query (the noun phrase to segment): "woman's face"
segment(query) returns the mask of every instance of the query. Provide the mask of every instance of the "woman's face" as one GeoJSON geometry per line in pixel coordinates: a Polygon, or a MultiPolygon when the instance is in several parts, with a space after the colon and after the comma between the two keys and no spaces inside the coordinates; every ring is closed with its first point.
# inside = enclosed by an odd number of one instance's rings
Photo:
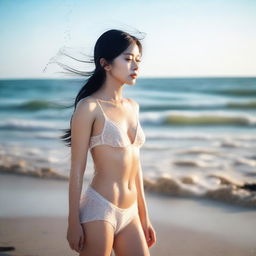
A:
{"type": "Polygon", "coordinates": [[[128,84],[132,85],[135,84],[137,76],[138,76],[139,69],[139,65],[141,60],[141,55],[139,51],[139,48],[136,43],[133,43],[121,54],[115,58],[111,66],[111,68],[109,72],[111,76],[119,81],[123,84],[128,84]]]}

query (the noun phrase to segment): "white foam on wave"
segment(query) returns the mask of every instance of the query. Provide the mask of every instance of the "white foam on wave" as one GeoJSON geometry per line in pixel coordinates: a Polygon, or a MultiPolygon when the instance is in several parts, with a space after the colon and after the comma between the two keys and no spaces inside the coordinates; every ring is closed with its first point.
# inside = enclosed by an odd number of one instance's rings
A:
{"type": "MultiPolygon", "coordinates": [[[[189,154],[199,154],[207,156],[209,158],[210,156],[208,155],[219,155],[220,153],[219,151],[212,149],[206,148],[195,146],[188,149],[182,150],[181,150],[175,153],[178,155],[189,154]]],[[[201,158],[204,158],[202,155],[201,158]]]]}
{"type": "Polygon", "coordinates": [[[234,139],[243,141],[247,141],[252,142],[250,141],[256,140],[256,134],[244,135],[246,134],[236,133],[228,133],[216,134],[210,133],[206,131],[205,132],[199,131],[188,131],[184,132],[180,130],[181,131],[169,130],[160,130],[162,131],[151,129],[153,130],[146,130],[146,137],[150,139],[165,139],[192,140],[223,140],[227,142],[233,141],[234,139]]]}
{"type": "Polygon", "coordinates": [[[172,196],[193,197],[203,197],[221,201],[233,204],[237,204],[250,207],[256,208],[256,191],[241,188],[246,183],[240,182],[232,177],[218,174],[212,174],[204,177],[200,176],[187,175],[182,177],[174,177],[165,174],[161,176],[154,179],[145,177],[144,180],[144,186],[146,190],[153,192],[172,196]]]}
{"type": "Polygon", "coordinates": [[[143,123],[156,124],[163,124],[165,120],[172,120],[172,116],[174,118],[180,117],[187,118],[201,118],[208,117],[214,119],[222,118],[223,119],[234,119],[242,121],[243,120],[246,124],[246,122],[251,125],[255,125],[256,123],[256,116],[248,113],[242,112],[244,113],[238,112],[233,111],[235,112],[228,111],[230,112],[220,110],[218,111],[206,111],[202,112],[194,111],[187,111],[181,110],[183,111],[173,110],[166,110],[168,111],[154,112],[155,111],[147,112],[141,112],[140,115],[140,119],[143,123]]]}
{"type": "Polygon", "coordinates": [[[178,160],[173,160],[172,163],[174,165],[188,167],[193,167],[210,168],[217,168],[221,166],[221,164],[216,161],[208,162],[207,162],[203,160],[192,158],[185,158],[178,160]]]}
{"type": "Polygon", "coordinates": [[[17,119],[10,119],[6,120],[1,120],[0,123],[0,127],[5,128],[17,128],[22,129],[20,128],[27,129],[55,129],[58,127],[52,122],[31,120],[17,119]]]}
{"type": "Polygon", "coordinates": [[[256,167],[256,160],[248,159],[243,157],[239,157],[235,159],[234,162],[236,165],[244,165],[252,167],[256,167]]]}
{"type": "Polygon", "coordinates": [[[244,148],[250,148],[254,146],[248,143],[238,141],[236,140],[235,142],[233,138],[225,138],[224,140],[219,142],[218,146],[221,147],[232,147],[230,148],[234,147],[235,149],[235,147],[239,148],[243,147],[244,148]]]}

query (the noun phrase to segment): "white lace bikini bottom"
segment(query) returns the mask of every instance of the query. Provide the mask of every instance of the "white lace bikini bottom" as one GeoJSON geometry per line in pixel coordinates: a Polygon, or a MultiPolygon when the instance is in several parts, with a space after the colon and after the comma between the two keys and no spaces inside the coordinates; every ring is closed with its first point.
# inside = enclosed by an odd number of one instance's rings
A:
{"type": "Polygon", "coordinates": [[[90,222],[96,220],[103,220],[109,222],[113,226],[115,235],[122,230],[125,226],[129,224],[132,220],[138,213],[137,199],[129,208],[119,208],[104,197],[89,185],[85,192],[80,201],[79,211],[80,219],[80,223],[90,222]]]}

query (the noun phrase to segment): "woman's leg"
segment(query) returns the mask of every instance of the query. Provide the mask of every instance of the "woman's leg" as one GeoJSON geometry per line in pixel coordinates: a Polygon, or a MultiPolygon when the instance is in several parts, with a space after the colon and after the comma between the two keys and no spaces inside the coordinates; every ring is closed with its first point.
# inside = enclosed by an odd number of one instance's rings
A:
{"type": "Polygon", "coordinates": [[[80,223],[83,227],[84,233],[84,245],[83,249],[79,255],[80,256],[110,256],[112,251],[114,235],[114,230],[113,226],[109,222],[102,220],[95,220],[90,222],[80,223]]]}
{"type": "Polygon", "coordinates": [[[109,204],[104,198],[99,196],[89,187],[80,203],[80,221],[83,228],[84,234],[84,245],[83,249],[80,254],[80,256],[110,256],[112,251],[114,235],[116,223],[115,218],[115,213],[112,208],[109,204]]]}
{"type": "Polygon", "coordinates": [[[143,230],[141,225],[140,220],[138,215],[136,215],[131,222],[118,233],[116,235],[114,238],[114,242],[113,247],[115,254],[115,256],[129,256],[133,255],[140,256],[150,256],[150,253],[148,248],[143,230]]]}

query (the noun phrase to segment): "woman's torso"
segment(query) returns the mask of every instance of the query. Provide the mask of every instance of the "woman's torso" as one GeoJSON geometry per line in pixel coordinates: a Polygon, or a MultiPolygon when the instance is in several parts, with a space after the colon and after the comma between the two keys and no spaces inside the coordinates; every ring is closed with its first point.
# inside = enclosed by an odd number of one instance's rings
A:
{"type": "Polygon", "coordinates": [[[136,176],[140,167],[140,147],[145,143],[145,136],[139,121],[139,113],[128,99],[124,99],[122,106],[117,107],[116,105],[96,98],[97,97],[91,96],[90,98],[97,103],[97,117],[96,117],[92,128],[90,142],[90,150],[94,164],[94,174],[91,185],[96,191],[118,207],[123,208],[128,208],[135,201],[137,196],[136,183],[136,176]]]}

